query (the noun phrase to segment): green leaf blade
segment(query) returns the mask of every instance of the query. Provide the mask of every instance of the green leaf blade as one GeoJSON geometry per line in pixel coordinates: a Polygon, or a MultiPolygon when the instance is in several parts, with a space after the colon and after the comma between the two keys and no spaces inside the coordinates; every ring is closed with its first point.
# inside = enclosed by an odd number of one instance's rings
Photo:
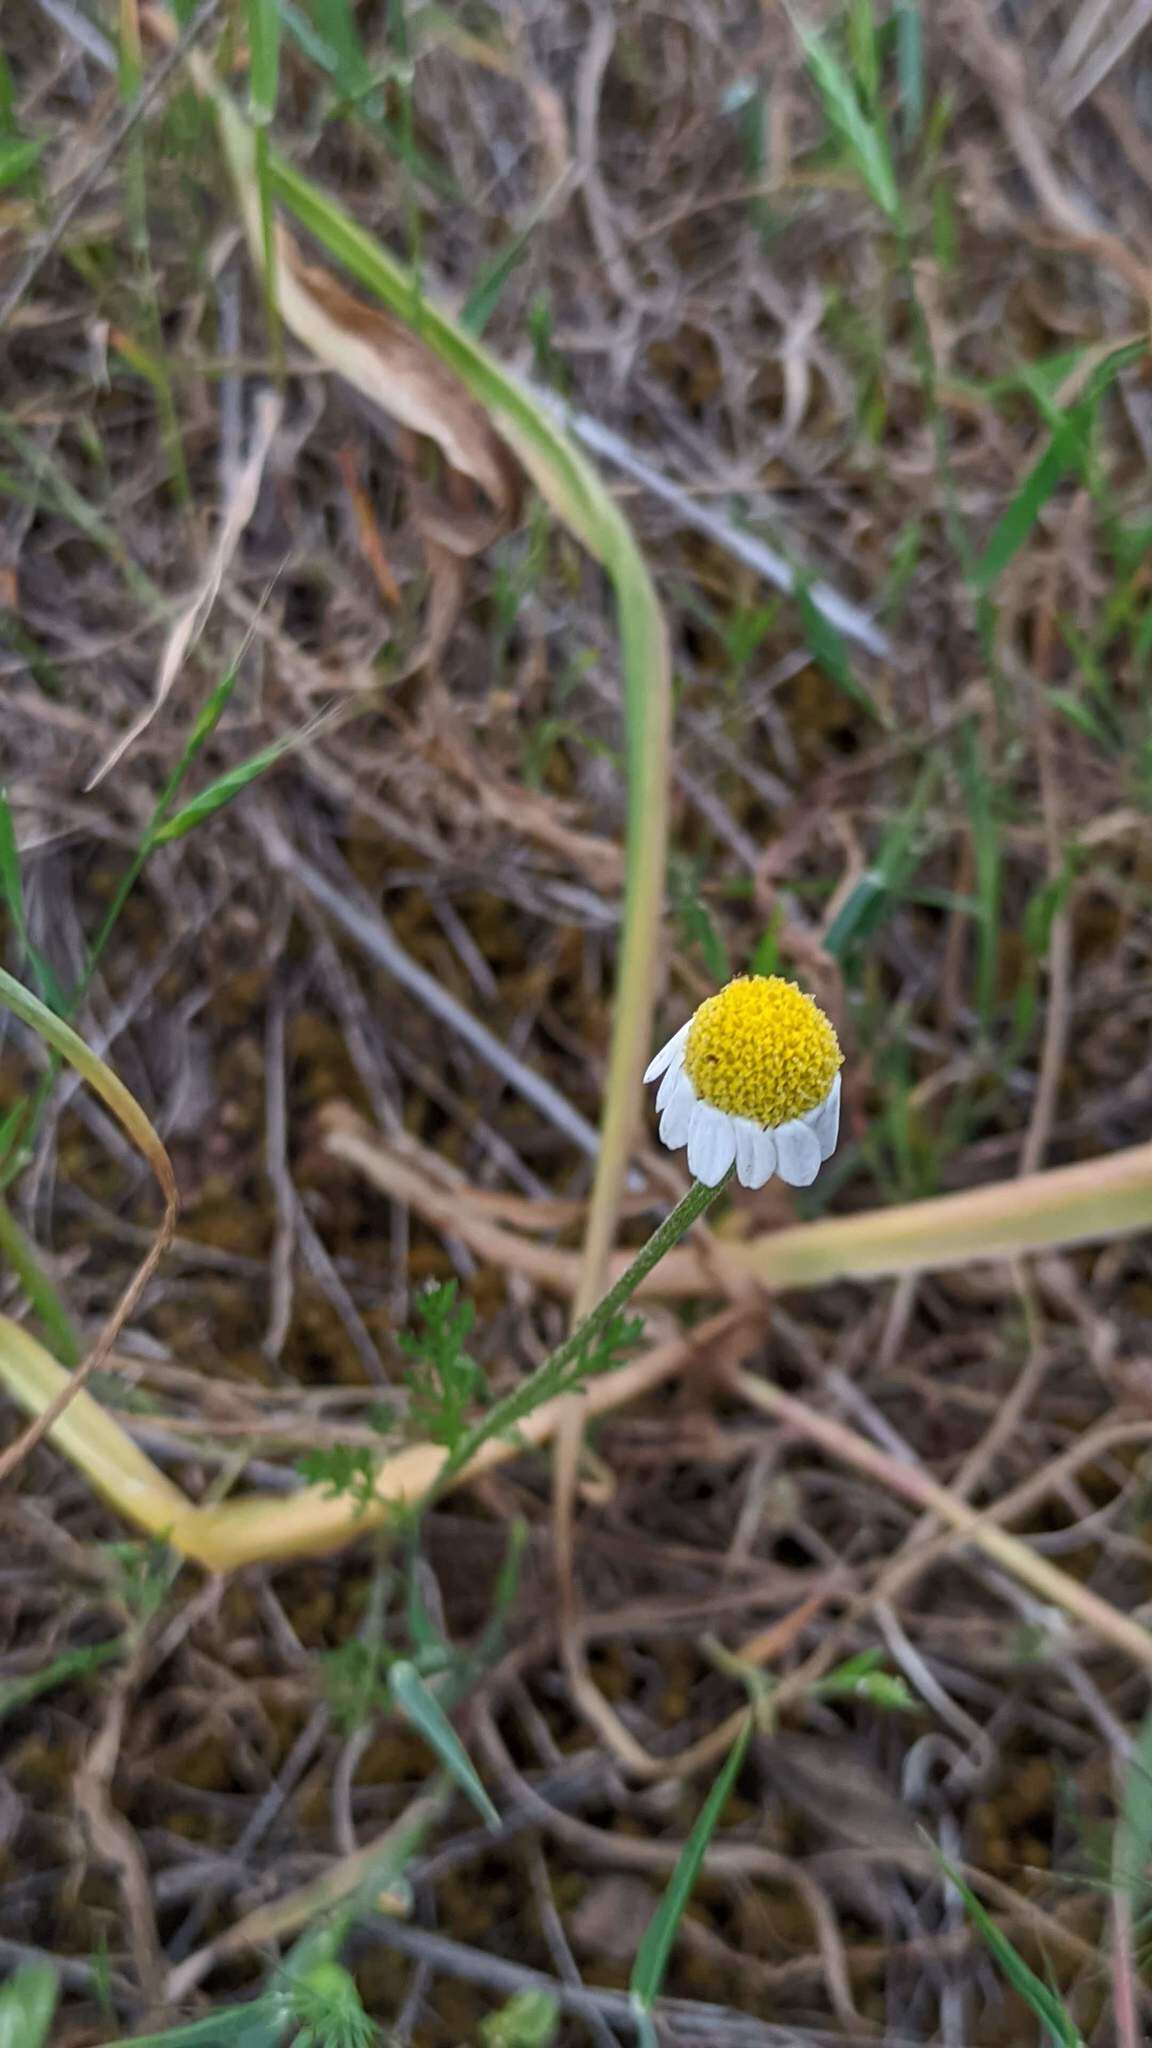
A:
{"type": "Polygon", "coordinates": [[[997,524],[974,568],[973,582],[978,595],[987,596],[1031,534],[1048,500],[1067,477],[1084,475],[1088,461],[1091,433],[1101,398],[1120,373],[1147,355],[1147,344],[1142,342],[1115,349],[1096,367],[1080,397],[1064,411],[1055,413],[1050,441],[1025,477],[997,524]]]}
{"type": "Polygon", "coordinates": [[[753,1724],[748,1718],[708,1796],[678,1860],[662,1900],[642,1938],[632,1970],[629,1987],[634,2008],[646,2018],[651,2015],[665,1975],[677,1929],[688,1904],[709,1845],[744,1758],[753,1724]]]}
{"type": "Polygon", "coordinates": [[[291,736],[270,743],[243,763],[223,774],[173,815],[157,826],[151,836],[151,845],[165,844],[185,836],[231,802],[296,744],[295,738],[291,736]]]}
{"type": "Polygon", "coordinates": [[[412,1663],[402,1659],[391,1667],[390,1690],[396,1707],[431,1747],[453,1781],[475,1807],[489,1828],[496,1833],[501,1827],[500,1816],[438,1700],[412,1663]]]}
{"type": "Polygon", "coordinates": [[[249,97],[253,120],[260,125],[268,124],[274,116],[278,91],[280,22],[277,0],[248,0],[246,9],[249,47],[249,97]]]}
{"type": "Polygon", "coordinates": [[[40,141],[29,138],[9,137],[0,139],[0,190],[15,184],[27,176],[37,164],[44,145],[40,141]]]}
{"type": "Polygon", "coordinates": [[[1057,2048],[1086,2048],[1083,2039],[1058,1995],[1038,1977],[1004,1934],[960,1874],[942,1857],[942,1865],[1008,1982],[1045,2029],[1046,2039],[1057,2048]]]}
{"type": "Polygon", "coordinates": [[[810,74],[822,100],[826,116],[873,201],[893,226],[901,225],[902,209],[887,139],[878,115],[870,116],[861,104],[856,85],[825,39],[801,22],[796,26],[810,74]]]}
{"type": "Polygon", "coordinates": [[[20,1965],[0,1990],[0,2048],[47,2048],[48,2036],[58,1997],[58,1982],[55,1970],[47,1963],[28,1963],[20,1965]]]}
{"type": "Polygon", "coordinates": [[[853,669],[843,637],[802,583],[797,583],[795,596],[807,645],[815,663],[848,697],[883,727],[889,722],[864,684],[860,682],[853,669]]]}

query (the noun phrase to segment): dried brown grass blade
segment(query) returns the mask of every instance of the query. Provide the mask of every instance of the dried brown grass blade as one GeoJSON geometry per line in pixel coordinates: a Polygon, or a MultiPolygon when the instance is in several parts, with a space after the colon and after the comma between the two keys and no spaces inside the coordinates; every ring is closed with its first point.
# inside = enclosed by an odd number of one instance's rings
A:
{"type": "MultiPolygon", "coordinates": [[[[276,235],[280,309],[286,325],[319,360],[341,376],[401,426],[436,443],[451,468],[476,482],[490,503],[495,518],[470,530],[470,549],[474,552],[516,522],[522,500],[521,469],[483,410],[437,355],[433,354],[405,324],[384,309],[365,304],[325,270],[307,263],[290,233],[279,224],[276,235]]],[[[450,545],[451,522],[447,519],[442,538],[450,545]]]]}
{"type": "Polygon", "coordinates": [[[424,549],[430,584],[424,637],[406,664],[405,673],[437,664],[448,643],[465,599],[467,562],[511,529],[519,517],[523,494],[522,470],[482,408],[452,372],[401,319],[354,296],[329,272],[306,261],[291,233],[280,223],[276,229],[276,290],[284,324],[324,363],[398,424],[398,449],[407,472],[409,506],[424,549]],[[436,444],[450,469],[444,489],[434,488],[419,477],[419,438],[436,444]],[[483,493],[484,507],[473,504],[474,487],[483,493]]]}
{"type": "Polygon", "coordinates": [[[98,785],[148,728],[166,703],[186,658],[203,631],[240,538],[253,515],[270,449],[282,416],[283,406],[278,394],[267,388],[257,398],[250,444],[243,463],[233,479],[220,528],[200,587],[179,615],[168,636],[151,701],[98,766],[86,787],[90,790],[98,785]]]}

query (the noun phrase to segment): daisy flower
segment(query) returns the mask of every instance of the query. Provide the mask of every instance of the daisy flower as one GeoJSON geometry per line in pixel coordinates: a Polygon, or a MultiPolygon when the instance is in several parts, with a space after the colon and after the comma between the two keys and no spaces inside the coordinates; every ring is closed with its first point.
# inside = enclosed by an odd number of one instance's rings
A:
{"type": "Polygon", "coordinates": [[[650,1062],[643,1080],[661,1079],[656,1101],[661,1142],[674,1151],[687,1144],[689,1170],[704,1185],[715,1188],[735,1165],[738,1181],[746,1188],[759,1189],[774,1173],[792,1186],[809,1186],[836,1146],[839,1127],[842,1053],[833,1026],[812,998],[780,975],[753,975],[736,978],[701,1005],[650,1062]]]}

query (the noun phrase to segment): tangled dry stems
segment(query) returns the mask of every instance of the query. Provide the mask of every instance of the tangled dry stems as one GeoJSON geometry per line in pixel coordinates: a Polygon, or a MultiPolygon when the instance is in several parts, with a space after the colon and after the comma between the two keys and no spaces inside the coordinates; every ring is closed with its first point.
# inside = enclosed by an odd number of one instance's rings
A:
{"type": "MultiPolygon", "coordinates": [[[[359,1958],[370,1999],[414,2040],[468,2038],[485,1957],[570,1975],[556,1920],[590,1983],[624,1981],[605,1929],[647,1905],[695,1811],[697,1769],[719,1754],[741,1694],[708,1654],[708,1634],[783,1679],[785,1735],[758,1751],[675,1966],[681,2037],[770,2041],[764,2002],[789,2040],[926,2039],[960,2009],[968,2040],[1018,2038],[909,1828],[949,1841],[1017,1943],[1053,1966],[1089,2028],[1107,1996],[1106,1907],[1090,1845],[1144,1701],[1135,1669],[927,1520],[892,1482],[894,1461],[1006,1525],[1123,1617],[1146,1603],[1147,1249],[1137,1240],[1048,1261],[824,1288],[721,1320],[678,1388],[606,1424],[575,1530],[579,1656],[558,1656],[544,1474],[531,1460],[496,1473],[432,1520],[429,1555],[455,1633],[481,1626],[507,1518],[526,1513],[533,1532],[516,1640],[475,1701],[471,1731],[508,1816],[497,1844],[464,1825],[416,1866],[417,1924],[359,1958]],[[835,1659],[879,1641],[924,1707],[907,1721],[812,1701],[808,1687],[835,1659]],[[879,1461],[847,1472],[825,1453],[846,1425],[879,1461]],[[631,1750],[592,1755],[586,1715],[631,1750]],[[754,1414],[752,1384],[784,1388],[771,1418],[754,1414]],[[423,1909],[434,1896],[453,1945],[447,1958],[423,1909]]],[[[1148,1128],[1147,813],[1128,766],[1050,710],[1044,687],[1069,685],[1068,623],[1089,632],[1109,594],[1086,491],[1053,500],[1000,592],[998,701],[940,528],[930,435],[886,244],[853,186],[810,155],[821,129],[782,18],[688,6],[616,15],[538,8],[490,68],[450,35],[417,64],[417,124],[469,203],[423,207],[427,259],[452,284],[475,278],[509,221],[540,220],[496,310],[493,341],[515,357],[541,292],[581,404],[705,505],[739,503],[854,601],[876,599],[911,521],[927,531],[872,685],[894,722],[878,733],[819,674],[786,611],[742,663],[726,630],[766,601],[757,578],[639,489],[627,499],[675,614],[682,695],[673,791],[675,845],[736,956],[774,919],[784,960],[836,980],[820,941],[912,795],[925,752],[944,760],[913,892],[892,907],[853,989],[849,1083],[857,1139],[902,1092],[930,1138],[964,1089],[980,1114],[929,1162],[942,1192],[1130,1147],[1148,1128]],[[1026,907],[1080,850],[1046,938],[1043,1022],[1002,1073],[983,1060],[971,1007],[980,850],[950,744],[971,720],[997,773],[1000,995],[1019,984],[1026,907]],[[767,75],[773,96],[754,173],[725,93],[767,75]]],[[[480,565],[439,664],[379,694],[380,659],[401,673],[423,641],[423,559],[386,440],[357,404],[289,354],[289,401],[193,656],[154,717],[94,791],[85,786],[153,701],[158,668],[254,447],[253,383],[267,364],[257,296],[234,252],[198,271],[205,227],[170,178],[151,230],[157,295],[170,335],[192,500],[180,506],[155,408],[117,350],[140,312],[131,288],[81,275],[60,249],[126,247],[120,124],[100,59],[39,14],[10,53],[32,117],[52,130],[55,246],[29,277],[7,343],[16,490],[5,496],[5,561],[22,636],[4,644],[8,791],[26,855],[32,929],[69,979],[205,688],[252,633],[243,687],[205,765],[214,773],[332,705],[371,695],[372,710],[301,747],[259,797],[274,830],[348,899],[383,903],[398,943],[586,1121],[597,1120],[623,816],[614,645],[597,583],[564,542],[535,530],[480,565]]],[[[267,855],[254,807],[156,856],[93,987],[85,1031],[153,1111],[182,1186],[184,1225],[115,1368],[121,1415],[190,1488],[233,1482],[236,1450],[282,1481],[300,1439],[362,1440],[414,1283],[453,1268],[481,1305],[489,1363],[524,1371],[560,1333],[556,1288],[588,1183],[572,1144],[366,959],[267,855]],[[333,1154],[331,1104],[352,1097],[406,1177],[381,1194],[333,1154]]],[[[242,1984],[268,1893],[306,1897],[405,1811],[426,1759],[398,1729],[347,1735],[318,1701],[315,1656],[355,1630],[368,1569],[364,1552],[227,1583],[181,1579],[116,1677],[68,1687],[8,1723],[4,1940],[63,1958],[73,2042],[96,2039],[94,1952],[125,2023],[166,1989],[242,1984]],[[231,1937],[241,1975],[212,1979],[231,1937]]],[[[1138,329],[1151,259],[1137,87],[1074,6],[1047,11],[1028,48],[965,5],[927,23],[928,81],[956,105],[939,173],[957,195],[955,271],[919,267],[962,513],[983,533],[1044,440],[1034,413],[978,386],[1074,339],[1102,352],[1138,329]]],[[[89,1331],[109,1313],[152,1220],[137,1158],[96,1104],[66,1082],[55,1094],[20,1209],[89,1331]]],[[[102,1545],[120,1532],[61,1461],[40,1449],[5,1507],[7,1676],[124,1625],[123,1592],[102,1545]]],[[[376,140],[319,119],[305,91],[286,103],[284,144],[388,239],[404,237],[408,198],[376,140]]],[[[1138,499],[1147,432],[1137,383],[1108,417],[1110,489],[1138,499]]],[[[872,1148],[835,1198],[851,1214],[924,1162],[872,1148]]],[[[677,927],[668,940],[669,1014],[711,985],[677,927]]],[[[736,1226],[759,1235],[791,1220],[773,1189],[736,1226]]],[[[1143,1993],[1120,1927],[1112,1954],[1137,2015],[1143,1993]]],[[[668,1309],[651,1311],[652,1343],[680,1352],[668,1309]]],[[[12,1034],[12,1092],[37,1055],[12,1034]]],[[[2,232],[37,251],[39,224],[20,217],[2,232]]]]}

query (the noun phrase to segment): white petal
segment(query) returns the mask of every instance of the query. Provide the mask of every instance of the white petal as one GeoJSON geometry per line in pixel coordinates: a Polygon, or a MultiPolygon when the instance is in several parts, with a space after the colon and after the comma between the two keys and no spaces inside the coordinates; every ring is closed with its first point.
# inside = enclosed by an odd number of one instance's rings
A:
{"type": "Polygon", "coordinates": [[[826,1161],[835,1150],[838,1139],[841,1101],[841,1078],[838,1072],[823,1103],[805,1115],[804,1120],[813,1132],[820,1146],[821,1160],[826,1161]]]}
{"type": "Polygon", "coordinates": [[[677,1048],[660,1082],[656,1098],[656,1111],[661,1111],[670,1098],[684,1065],[684,1045],[677,1048]]]}
{"type": "Polygon", "coordinates": [[[692,1021],[690,1018],[660,1050],[651,1060],[644,1073],[643,1080],[646,1085],[657,1078],[665,1071],[677,1049],[686,1039],[692,1021]]]}
{"type": "Polygon", "coordinates": [[[742,1186],[749,1189],[760,1189],[776,1170],[776,1146],[773,1132],[762,1128],[748,1119],[733,1117],[731,1121],[735,1137],[737,1178],[742,1186]]]}
{"type": "Polygon", "coordinates": [[[704,1102],[698,1102],[693,1112],[688,1137],[688,1161],[690,1172],[706,1186],[716,1187],[731,1167],[735,1157],[735,1139],[731,1117],[704,1102]]]}
{"type": "Polygon", "coordinates": [[[677,1150],[687,1142],[692,1115],[698,1101],[687,1073],[682,1069],[677,1078],[676,1085],[660,1119],[659,1134],[662,1142],[671,1150],[677,1150]]]}
{"type": "Polygon", "coordinates": [[[820,1145],[815,1135],[806,1123],[797,1118],[779,1126],[774,1131],[777,1153],[777,1171],[781,1179],[792,1186],[806,1187],[816,1179],[821,1163],[820,1145]]]}

